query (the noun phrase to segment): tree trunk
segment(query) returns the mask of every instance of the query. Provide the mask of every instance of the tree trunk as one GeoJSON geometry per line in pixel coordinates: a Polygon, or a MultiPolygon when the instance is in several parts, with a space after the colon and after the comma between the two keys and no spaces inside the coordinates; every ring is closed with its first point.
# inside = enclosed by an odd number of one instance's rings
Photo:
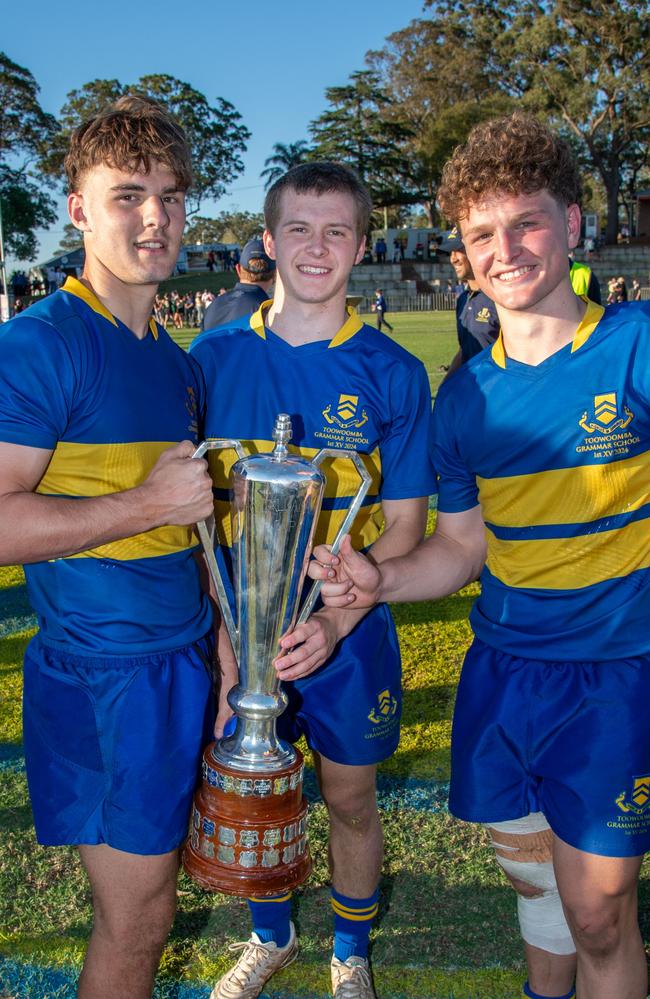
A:
{"type": "Polygon", "coordinates": [[[607,196],[607,212],[606,243],[609,245],[616,245],[618,234],[618,199],[620,184],[618,171],[610,173],[607,177],[603,175],[603,180],[605,184],[607,196]]]}

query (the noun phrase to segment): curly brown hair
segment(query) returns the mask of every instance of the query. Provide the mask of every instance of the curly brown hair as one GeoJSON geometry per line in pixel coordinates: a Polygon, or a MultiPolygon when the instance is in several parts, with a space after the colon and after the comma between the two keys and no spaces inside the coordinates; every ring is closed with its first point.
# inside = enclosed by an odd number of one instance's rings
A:
{"type": "Polygon", "coordinates": [[[188,190],[192,180],[191,154],[184,131],[178,123],[160,104],[146,96],[126,95],[81,124],[72,134],[69,149],[65,159],[65,168],[70,192],[78,191],[84,172],[100,164],[128,171],[140,170],[146,173],[150,172],[152,159],[158,160],[174,173],[179,190],[188,190]]]}
{"type": "Polygon", "coordinates": [[[509,115],[480,123],[472,129],[465,143],[457,147],[443,169],[441,184],[438,191],[438,200],[444,216],[450,221],[457,223],[466,217],[470,207],[491,191],[514,195],[527,194],[546,189],[563,205],[579,203],[582,191],[576,160],[568,143],[532,115],[517,111],[509,115]]]}

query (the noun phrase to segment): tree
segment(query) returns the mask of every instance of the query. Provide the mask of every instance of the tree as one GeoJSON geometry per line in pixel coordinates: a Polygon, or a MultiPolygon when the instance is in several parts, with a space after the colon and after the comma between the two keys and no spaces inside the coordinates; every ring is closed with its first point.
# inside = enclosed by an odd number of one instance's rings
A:
{"type": "Polygon", "coordinates": [[[413,203],[419,199],[405,180],[403,147],[411,131],[402,121],[390,118],[385,111],[394,103],[372,70],[352,72],[349,85],[326,88],[326,97],[331,106],[309,125],[309,129],[314,139],[313,156],[319,159],[331,159],[351,165],[369,188],[376,207],[413,203]]]}
{"type": "Polygon", "coordinates": [[[0,197],[5,250],[20,259],[33,261],[38,249],[38,243],[35,233],[38,228],[47,228],[57,220],[56,207],[51,198],[41,190],[37,184],[30,179],[26,170],[14,170],[5,164],[0,164],[0,197]]]}
{"type": "Polygon", "coordinates": [[[214,106],[210,106],[205,96],[185,82],[164,74],[142,76],[135,84],[122,84],[116,80],[95,80],[69,93],[61,112],[61,132],[41,160],[44,173],[63,179],[63,162],[71,131],[85,119],[127,93],[146,95],[158,101],[176,117],[186,132],[191,150],[194,170],[194,183],[188,202],[191,214],[198,211],[203,200],[210,198],[217,200],[223,196],[228,186],[243,170],[242,156],[251,133],[241,122],[241,116],[231,103],[218,97],[214,106]]]}
{"type": "Polygon", "coordinates": [[[0,52],[0,106],[2,110],[0,117],[0,160],[4,161],[8,154],[27,153],[33,155],[39,151],[43,143],[50,141],[58,128],[56,119],[41,108],[38,99],[39,86],[30,72],[12,61],[5,53],[0,52]]]}
{"type": "Polygon", "coordinates": [[[615,242],[618,229],[618,208],[621,179],[650,137],[650,8],[630,0],[543,0],[424,0],[433,13],[433,22],[442,22],[463,35],[463,44],[490,77],[496,90],[536,113],[543,114],[572,140],[586,168],[598,174],[607,192],[607,242],[615,242]]]}
{"type": "Polygon", "coordinates": [[[69,222],[64,225],[63,230],[64,234],[60,240],[57,252],[62,253],[71,251],[83,246],[83,233],[75,227],[73,223],[69,222]]]}
{"type": "Polygon", "coordinates": [[[443,166],[455,146],[465,140],[470,129],[477,122],[509,110],[513,103],[505,94],[495,93],[493,82],[481,59],[476,57],[469,44],[465,29],[456,17],[449,16],[414,20],[405,28],[388,36],[384,49],[368,52],[366,60],[385,91],[392,95],[392,101],[380,109],[381,124],[385,119],[401,122],[407,130],[407,137],[401,150],[403,160],[401,174],[426,210],[429,226],[436,224],[436,197],[443,166]]]}
{"type": "MultiPolygon", "coordinates": [[[[56,219],[55,203],[42,189],[31,169],[31,165],[43,145],[51,141],[58,128],[55,118],[43,111],[38,100],[39,87],[29,70],[15,63],[4,53],[0,53],[0,104],[2,111],[0,118],[0,198],[4,239],[6,250],[24,259],[33,259],[38,248],[35,232],[39,227],[49,227],[56,219]]],[[[4,277],[4,261],[0,261],[2,272],[4,277]]]]}
{"type": "Polygon", "coordinates": [[[197,216],[193,218],[186,228],[184,239],[185,244],[204,244],[222,242],[230,243],[234,242],[241,246],[253,237],[261,234],[264,228],[264,219],[262,213],[252,213],[244,211],[222,211],[216,219],[197,216]]]}
{"type": "Polygon", "coordinates": [[[304,162],[309,158],[310,150],[308,143],[303,140],[288,144],[278,143],[273,144],[273,154],[265,159],[264,168],[261,172],[260,177],[265,178],[265,189],[267,189],[291,168],[304,162]]]}

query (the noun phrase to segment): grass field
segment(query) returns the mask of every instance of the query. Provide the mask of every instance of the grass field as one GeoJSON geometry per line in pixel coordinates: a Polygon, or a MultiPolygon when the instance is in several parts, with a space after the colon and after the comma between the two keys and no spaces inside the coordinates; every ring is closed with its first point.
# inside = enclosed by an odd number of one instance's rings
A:
{"type": "MultiPolygon", "coordinates": [[[[380,770],[380,797],[386,837],[386,857],[381,888],[381,913],[374,936],[372,956],[379,999],[520,999],[523,972],[513,896],[493,862],[482,831],[451,820],[446,810],[451,715],[461,661],[471,636],[466,619],[477,588],[473,586],[443,601],[394,607],[403,655],[405,697],[402,739],[398,752],[380,770]]],[[[21,753],[20,706],[22,652],[34,629],[21,570],[5,569],[0,571],[0,991],[1,999],[71,999],[91,922],[90,896],[73,849],[44,849],[35,844],[21,753]]],[[[247,912],[243,903],[203,893],[182,874],[179,884],[179,912],[163,961],[155,995],[160,999],[208,999],[209,985],[228,965],[227,944],[248,936],[247,912]]],[[[313,802],[310,812],[310,840],[316,868],[306,885],[296,894],[295,915],[301,938],[301,960],[273,979],[265,999],[320,999],[327,996],[330,928],[327,880],[325,811],[309,774],[306,788],[313,802]]],[[[443,374],[439,369],[454,353],[453,315],[447,314],[395,314],[395,338],[424,359],[434,394],[443,374]]],[[[650,869],[645,868],[640,899],[642,926],[647,940],[650,935],[650,869]]]]}

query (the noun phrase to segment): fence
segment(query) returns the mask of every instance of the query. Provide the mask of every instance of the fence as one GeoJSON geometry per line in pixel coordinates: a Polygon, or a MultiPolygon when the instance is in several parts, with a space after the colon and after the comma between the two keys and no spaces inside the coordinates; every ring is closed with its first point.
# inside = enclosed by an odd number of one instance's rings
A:
{"type": "MultiPolygon", "coordinates": [[[[456,304],[456,296],[452,293],[410,294],[391,293],[388,299],[387,313],[430,311],[454,311],[456,304]]],[[[371,307],[375,298],[371,296],[363,296],[357,307],[360,313],[367,313],[372,311],[371,307]]]]}

